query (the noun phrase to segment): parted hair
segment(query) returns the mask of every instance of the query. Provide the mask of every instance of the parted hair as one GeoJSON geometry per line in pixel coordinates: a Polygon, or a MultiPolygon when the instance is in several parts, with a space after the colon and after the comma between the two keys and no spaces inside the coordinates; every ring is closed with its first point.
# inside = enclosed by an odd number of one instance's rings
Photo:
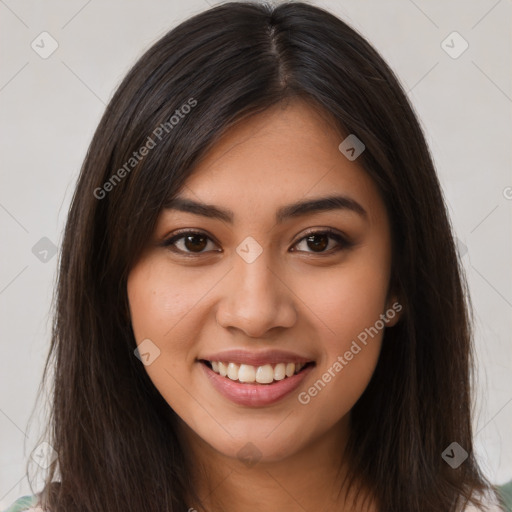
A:
{"type": "Polygon", "coordinates": [[[176,415],[154,386],[140,361],[134,356],[135,342],[128,309],[127,276],[143,250],[167,201],[182,187],[195,166],[229,127],[278,103],[300,98],[335,121],[341,138],[354,133],[366,146],[358,161],[377,186],[390,218],[392,242],[392,283],[404,309],[399,323],[385,332],[378,364],[367,388],[352,409],[348,452],[351,484],[368,486],[381,512],[454,512],[490,487],[474,457],[471,420],[473,375],[471,303],[440,185],[420,124],[396,75],[363,36],[327,10],[303,2],[267,3],[232,2],[221,4],[190,17],[164,35],[141,56],[122,81],[105,110],[89,146],[72,199],[63,236],[52,313],[52,337],[41,383],[51,385],[45,437],[58,456],[48,469],[40,495],[42,506],[53,512],[187,512],[186,493],[196,494],[189,486],[193,463],[178,436],[176,415]],[[468,458],[455,470],[444,461],[441,454],[454,440],[468,452],[468,458]],[[138,151],[150,138],[156,142],[142,157],[138,151]],[[179,109],[179,122],[169,122],[179,109]]]}

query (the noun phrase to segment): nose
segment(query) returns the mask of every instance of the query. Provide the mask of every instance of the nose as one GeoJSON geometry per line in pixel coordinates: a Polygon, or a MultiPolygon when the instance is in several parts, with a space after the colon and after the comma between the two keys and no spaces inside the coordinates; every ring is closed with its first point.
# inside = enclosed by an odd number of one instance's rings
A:
{"type": "Polygon", "coordinates": [[[247,337],[263,338],[271,330],[277,328],[290,328],[297,320],[296,305],[297,298],[293,293],[291,284],[283,274],[281,267],[272,262],[267,256],[268,251],[264,250],[256,260],[249,263],[236,254],[233,268],[226,278],[222,290],[222,296],[217,309],[217,322],[224,328],[242,330],[247,337]]]}

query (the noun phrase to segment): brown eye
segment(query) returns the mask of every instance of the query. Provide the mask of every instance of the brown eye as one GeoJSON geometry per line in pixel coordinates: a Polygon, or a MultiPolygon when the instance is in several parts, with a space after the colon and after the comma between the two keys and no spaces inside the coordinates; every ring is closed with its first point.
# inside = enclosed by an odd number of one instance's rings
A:
{"type": "Polygon", "coordinates": [[[207,237],[200,235],[187,235],[183,237],[184,239],[184,246],[189,250],[196,252],[201,252],[207,245],[207,237]]]}
{"type": "Polygon", "coordinates": [[[163,242],[163,246],[167,247],[176,252],[194,254],[192,253],[200,254],[207,251],[204,249],[208,246],[208,242],[212,240],[204,233],[191,231],[186,231],[178,234],[163,242]]]}
{"type": "Polygon", "coordinates": [[[335,231],[328,229],[326,230],[318,231],[309,233],[306,237],[302,238],[298,243],[302,243],[311,250],[300,251],[303,252],[316,253],[321,254],[325,252],[331,253],[332,252],[336,252],[344,248],[349,248],[351,245],[344,237],[335,231]],[[337,244],[334,244],[334,251],[331,252],[332,246],[327,250],[330,240],[334,240],[337,244]]]}
{"type": "MultiPolygon", "coordinates": [[[[339,251],[343,249],[347,249],[353,245],[336,231],[329,229],[325,229],[320,231],[310,232],[297,243],[296,246],[303,243],[307,249],[298,251],[315,254],[331,254],[339,251]],[[331,240],[336,243],[330,245],[331,240]]],[[[182,231],[161,243],[161,245],[168,248],[174,252],[185,255],[200,255],[205,253],[212,252],[212,250],[206,250],[210,242],[214,248],[216,245],[209,236],[204,233],[195,231],[182,231]]],[[[218,250],[214,252],[222,252],[218,250]]]]}
{"type": "Polygon", "coordinates": [[[320,252],[326,249],[329,244],[329,237],[324,234],[318,235],[311,235],[306,238],[308,247],[312,248],[315,252],[320,251],[320,252]]]}

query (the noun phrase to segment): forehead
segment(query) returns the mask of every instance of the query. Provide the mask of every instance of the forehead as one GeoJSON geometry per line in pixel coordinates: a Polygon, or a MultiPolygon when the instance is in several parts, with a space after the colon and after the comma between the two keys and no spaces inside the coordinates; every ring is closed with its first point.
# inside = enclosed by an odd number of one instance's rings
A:
{"type": "Polygon", "coordinates": [[[363,205],[368,214],[370,221],[385,215],[385,209],[375,185],[364,169],[355,161],[348,160],[337,148],[345,137],[336,128],[332,120],[309,104],[295,100],[292,104],[281,104],[245,119],[227,130],[220,139],[201,160],[187,180],[179,196],[196,201],[225,206],[234,212],[235,219],[244,217],[248,219],[254,218],[254,213],[269,210],[278,211],[281,206],[310,198],[338,195],[344,195],[363,205]]]}

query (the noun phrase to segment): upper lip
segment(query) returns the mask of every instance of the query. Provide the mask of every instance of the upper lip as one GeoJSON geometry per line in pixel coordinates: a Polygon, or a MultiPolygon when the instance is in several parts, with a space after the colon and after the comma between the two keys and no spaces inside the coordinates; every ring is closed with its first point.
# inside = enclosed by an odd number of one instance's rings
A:
{"type": "Polygon", "coordinates": [[[238,364],[246,364],[256,366],[262,366],[266,364],[289,363],[305,363],[313,361],[311,358],[305,357],[292,352],[274,349],[256,352],[252,352],[241,349],[232,349],[200,357],[200,360],[223,362],[232,362],[238,364]]]}

